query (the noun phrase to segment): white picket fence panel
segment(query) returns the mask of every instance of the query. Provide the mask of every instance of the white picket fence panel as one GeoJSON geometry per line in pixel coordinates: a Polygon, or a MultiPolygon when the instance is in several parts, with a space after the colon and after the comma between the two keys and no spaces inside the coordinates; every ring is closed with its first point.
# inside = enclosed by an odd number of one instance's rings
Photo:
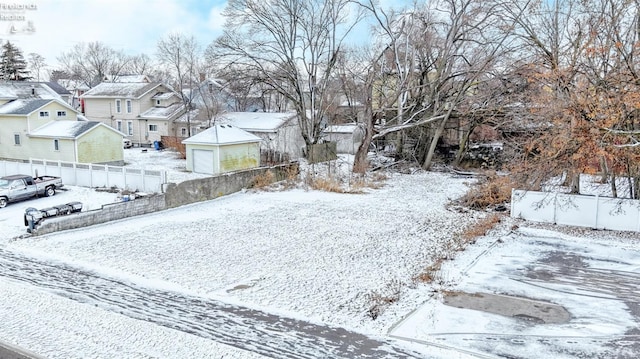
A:
{"type": "Polygon", "coordinates": [[[527,220],[600,229],[631,231],[640,231],[640,201],[629,199],[556,193],[516,190],[512,190],[511,205],[511,216],[515,218],[522,218],[527,220]]]}
{"type": "Polygon", "coordinates": [[[93,164],[86,164],[69,162],[32,159],[27,162],[0,161],[0,176],[19,174],[56,176],[61,177],[65,185],[95,188],[108,188],[115,187],[121,189],[151,193],[163,193],[163,187],[167,182],[167,171],[162,171],[116,166],[93,164]]]}

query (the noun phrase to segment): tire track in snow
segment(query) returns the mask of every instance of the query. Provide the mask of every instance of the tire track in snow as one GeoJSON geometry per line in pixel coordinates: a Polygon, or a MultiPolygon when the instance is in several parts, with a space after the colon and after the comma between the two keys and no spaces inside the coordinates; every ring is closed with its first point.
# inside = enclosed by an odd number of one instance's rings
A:
{"type": "Polygon", "coordinates": [[[45,262],[0,248],[0,276],[42,288],[61,296],[140,320],[146,321],[270,357],[280,358],[418,358],[424,356],[396,345],[393,341],[378,340],[340,328],[314,324],[300,320],[283,317],[240,306],[232,305],[213,300],[160,289],[146,288],[64,264],[45,262]]]}

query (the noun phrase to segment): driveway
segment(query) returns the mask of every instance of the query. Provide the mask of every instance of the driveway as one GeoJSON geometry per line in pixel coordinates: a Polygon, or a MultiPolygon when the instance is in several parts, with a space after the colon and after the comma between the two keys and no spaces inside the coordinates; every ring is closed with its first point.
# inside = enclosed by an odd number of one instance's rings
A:
{"type": "Polygon", "coordinates": [[[640,300],[640,247],[638,240],[617,238],[606,232],[599,232],[610,238],[604,239],[566,236],[558,232],[523,227],[501,238],[485,238],[455,260],[445,264],[438,279],[442,286],[433,297],[390,331],[391,336],[415,342],[459,349],[475,357],[530,358],[637,358],[640,353],[640,300]]]}

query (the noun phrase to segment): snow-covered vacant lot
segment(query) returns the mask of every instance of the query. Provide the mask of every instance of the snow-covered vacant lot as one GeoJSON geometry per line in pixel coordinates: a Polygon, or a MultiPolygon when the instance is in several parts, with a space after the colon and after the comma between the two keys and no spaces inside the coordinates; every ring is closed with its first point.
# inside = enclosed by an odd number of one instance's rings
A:
{"type": "MultiPolygon", "coordinates": [[[[419,293],[405,296],[404,300],[374,321],[368,315],[372,293],[384,294],[400,286],[403,292],[417,283],[412,279],[438,257],[467,221],[462,214],[444,209],[444,205],[467,190],[466,180],[436,173],[422,173],[415,175],[395,175],[387,179],[384,187],[361,194],[341,194],[301,189],[281,191],[248,191],[159,213],[77,230],[39,237],[1,240],[6,249],[38,258],[67,263],[114,276],[133,280],[144,285],[167,287],[288,316],[345,327],[376,335],[384,335],[392,323],[425,300],[419,293]]],[[[106,324],[116,316],[112,313],[78,314],[87,309],[79,304],[57,298],[41,299],[44,294],[17,286],[2,279],[3,287],[13,291],[4,291],[5,312],[0,313],[5,339],[50,357],[122,357],[122,352],[109,353],[111,337],[100,330],[81,334],[83,342],[61,344],[47,339],[56,328],[67,334],[68,327],[46,315],[36,317],[39,323],[47,323],[46,335],[31,332],[42,324],[32,324],[34,311],[46,310],[39,302],[51,303],[70,318],[100,316],[105,322],[101,324],[110,333],[121,324],[106,324]],[[15,297],[22,305],[7,305],[15,297]]],[[[157,347],[153,340],[132,339],[129,345],[144,353],[150,347],[157,347]]],[[[22,207],[41,205],[27,202],[4,208],[15,212],[20,227],[22,207]]],[[[156,357],[181,357],[181,355],[163,353],[156,357]]],[[[85,202],[95,202],[89,195],[83,195],[85,202]]],[[[50,199],[64,202],[61,194],[50,199]]],[[[126,351],[125,357],[139,357],[126,351]]],[[[67,192],[81,192],[77,187],[67,192]]]]}
{"type": "MultiPolygon", "coordinates": [[[[592,286],[577,290],[554,284],[545,285],[518,277],[526,267],[547,269],[546,255],[567,250],[578,259],[580,251],[594,266],[608,263],[604,269],[634,277],[640,266],[637,235],[591,244],[588,240],[535,229],[511,229],[512,219],[491,235],[482,239],[444,266],[433,283],[416,282],[415,277],[448,252],[466,225],[473,223],[484,214],[459,210],[446,204],[467,191],[469,180],[448,174],[418,172],[411,175],[390,174],[381,188],[367,190],[362,194],[339,194],[299,188],[275,191],[250,190],[201,203],[88,228],[32,238],[0,237],[0,271],[3,257],[30,258],[59,267],[69,265],[129,287],[146,287],[168,292],[206,298],[257,309],[273,314],[341,327],[380,339],[390,335],[404,339],[400,342],[428,358],[470,358],[490,354],[494,350],[525,358],[544,356],[569,358],[580,352],[589,357],[616,337],[628,343],[637,339],[627,333],[638,326],[637,320],[613,294],[601,295],[592,286]],[[456,290],[508,294],[530,298],[534,297],[563,305],[571,313],[571,321],[541,325],[499,315],[442,305],[442,293],[456,290]],[[374,321],[369,314],[373,297],[393,296],[397,290],[400,296],[374,321]],[[608,248],[606,243],[615,243],[619,248],[608,248]],[[608,312],[596,310],[607,306],[608,312]]],[[[262,356],[179,330],[130,317],[122,307],[106,310],[90,301],[60,289],[46,289],[2,276],[0,280],[0,338],[50,358],[255,358],[262,356]]],[[[65,202],[83,199],[91,208],[101,201],[113,202],[113,194],[92,195],[89,189],[73,188],[58,196],[28,202],[28,206],[44,207],[41,200],[65,202]]],[[[26,202],[1,209],[10,233],[24,233],[21,215],[26,202]]],[[[188,314],[162,308],[162,317],[189,318],[188,314]]],[[[110,289],[96,284],[96,295],[112,299],[110,289]]],[[[94,284],[90,281],[78,282],[78,288],[94,284]]],[[[45,267],[39,277],[48,281],[45,267]]],[[[634,345],[626,344],[633,358],[634,345]]],[[[28,264],[19,270],[30,272],[28,264]]],[[[153,302],[141,304],[153,308],[153,302]]],[[[150,309],[149,316],[159,314],[150,309]]],[[[55,288],[55,277],[49,283],[55,288]]]]}

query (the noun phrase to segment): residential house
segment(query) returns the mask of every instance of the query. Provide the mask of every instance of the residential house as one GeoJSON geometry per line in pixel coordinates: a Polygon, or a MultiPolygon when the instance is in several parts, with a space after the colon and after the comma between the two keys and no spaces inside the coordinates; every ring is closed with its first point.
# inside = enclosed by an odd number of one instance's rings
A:
{"type": "Polygon", "coordinates": [[[218,174],[258,167],[260,163],[260,138],[241,129],[227,124],[215,124],[215,125],[181,142],[186,146],[186,166],[187,170],[197,173],[210,174],[218,174]]]}
{"type": "Polygon", "coordinates": [[[215,120],[221,123],[225,123],[240,128],[261,138],[261,152],[266,153],[268,158],[280,158],[285,157],[289,159],[297,159],[303,156],[303,150],[305,143],[300,129],[297,115],[293,112],[229,112],[221,115],[215,120]]]}
{"type": "Polygon", "coordinates": [[[0,87],[0,158],[18,160],[27,160],[31,158],[77,162],[106,163],[118,163],[123,161],[122,144],[122,135],[114,131],[108,134],[102,133],[100,128],[90,126],[84,121],[79,121],[78,112],[71,107],[54,91],[45,83],[1,82],[0,87]],[[99,156],[83,151],[95,151],[99,156]]]}
{"type": "Polygon", "coordinates": [[[81,98],[84,102],[85,110],[84,114],[89,120],[102,122],[125,134],[135,147],[141,146],[145,147],[150,146],[156,141],[160,141],[162,136],[176,136],[181,131],[175,121],[186,111],[180,95],[164,84],[156,82],[150,83],[141,82],[131,83],[111,83],[103,82],[86,92],[81,98]]]}
{"type": "Polygon", "coordinates": [[[95,121],[52,121],[29,133],[29,151],[32,158],[45,158],[49,160],[82,163],[93,163],[117,165],[124,165],[124,152],[122,144],[122,139],[124,134],[103,123],[95,121]]]}

